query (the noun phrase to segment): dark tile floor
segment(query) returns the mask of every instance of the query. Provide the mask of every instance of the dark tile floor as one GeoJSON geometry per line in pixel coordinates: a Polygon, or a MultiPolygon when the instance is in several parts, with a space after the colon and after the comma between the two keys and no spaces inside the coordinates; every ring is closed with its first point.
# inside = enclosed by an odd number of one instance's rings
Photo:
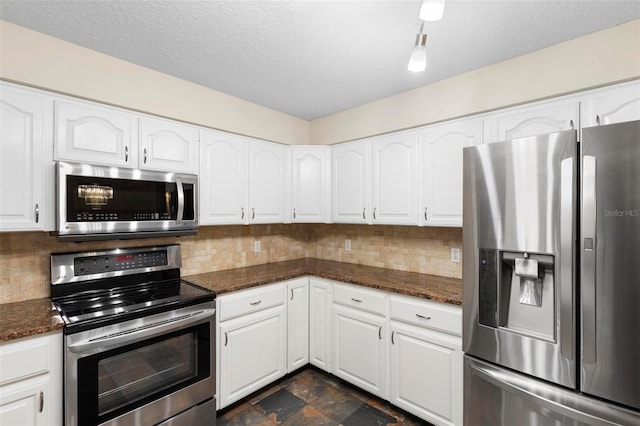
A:
{"type": "Polygon", "coordinates": [[[263,390],[240,401],[218,412],[217,426],[238,425],[255,426],[290,425],[306,426],[323,425],[366,426],[403,425],[407,426],[430,425],[414,416],[333,376],[313,367],[306,367],[263,390]]]}

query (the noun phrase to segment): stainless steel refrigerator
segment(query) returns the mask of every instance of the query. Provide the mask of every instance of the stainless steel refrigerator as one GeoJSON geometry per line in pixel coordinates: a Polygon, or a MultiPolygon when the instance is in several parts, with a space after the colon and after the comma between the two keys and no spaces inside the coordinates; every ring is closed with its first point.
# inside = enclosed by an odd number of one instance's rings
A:
{"type": "Polygon", "coordinates": [[[464,360],[464,424],[485,426],[550,425],[640,425],[640,121],[584,129],[578,143],[578,132],[570,131],[479,146],[464,148],[464,219],[463,226],[464,264],[463,336],[464,360]]]}

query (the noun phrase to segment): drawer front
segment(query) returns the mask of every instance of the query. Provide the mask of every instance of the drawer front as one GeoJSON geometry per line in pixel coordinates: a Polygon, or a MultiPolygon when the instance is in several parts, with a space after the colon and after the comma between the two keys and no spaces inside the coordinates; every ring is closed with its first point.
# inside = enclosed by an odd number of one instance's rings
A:
{"type": "Polygon", "coordinates": [[[457,335],[462,335],[462,315],[461,308],[410,297],[392,296],[390,299],[390,309],[391,319],[401,321],[420,326],[434,329],[457,335]]]}
{"type": "Polygon", "coordinates": [[[274,285],[270,285],[253,289],[245,290],[225,295],[219,297],[219,320],[222,321],[283,304],[285,300],[285,286],[280,283],[274,285]]]}
{"type": "Polygon", "coordinates": [[[341,285],[334,285],[334,302],[347,306],[376,314],[386,316],[386,296],[384,292],[380,291],[361,288],[353,286],[341,285]]]}
{"type": "Polygon", "coordinates": [[[2,385],[25,378],[48,372],[50,368],[49,361],[52,348],[51,336],[40,336],[30,338],[22,339],[0,345],[0,385],[2,385]]]}

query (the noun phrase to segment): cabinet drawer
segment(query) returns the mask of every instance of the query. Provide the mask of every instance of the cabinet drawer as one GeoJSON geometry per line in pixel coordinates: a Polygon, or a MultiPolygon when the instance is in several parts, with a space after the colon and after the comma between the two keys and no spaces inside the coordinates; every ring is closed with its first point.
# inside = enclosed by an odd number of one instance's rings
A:
{"type": "Polygon", "coordinates": [[[401,321],[458,335],[462,335],[462,317],[461,308],[415,298],[396,296],[390,297],[390,313],[391,319],[401,321]]]}
{"type": "Polygon", "coordinates": [[[50,368],[49,361],[51,353],[52,337],[46,336],[40,336],[14,341],[0,345],[0,385],[2,385],[25,378],[48,372],[50,368]]]}
{"type": "Polygon", "coordinates": [[[355,286],[335,285],[334,288],[334,302],[347,306],[380,315],[386,315],[386,300],[385,293],[381,291],[372,290],[361,288],[355,286]]]}
{"type": "Polygon", "coordinates": [[[219,320],[222,321],[283,304],[285,300],[285,286],[281,284],[274,285],[241,291],[219,297],[219,320]]]}

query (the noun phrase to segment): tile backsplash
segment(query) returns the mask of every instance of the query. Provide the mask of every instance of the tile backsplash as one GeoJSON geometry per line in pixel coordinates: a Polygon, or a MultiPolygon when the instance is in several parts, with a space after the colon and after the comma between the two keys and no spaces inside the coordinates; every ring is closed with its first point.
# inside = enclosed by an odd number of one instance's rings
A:
{"type": "Polygon", "coordinates": [[[267,225],[200,227],[197,236],[140,240],[106,241],[79,243],[59,242],[56,237],[43,232],[0,233],[0,303],[14,302],[49,296],[50,275],[49,254],[55,252],[88,251],[112,248],[177,243],[181,244],[183,259],[182,276],[266,263],[310,257],[458,278],[462,278],[462,263],[450,263],[450,247],[462,247],[462,230],[458,228],[428,228],[401,226],[388,226],[303,224],[267,225]],[[344,249],[344,239],[351,239],[351,252],[344,249]],[[261,252],[254,252],[254,241],[260,241],[261,252]]]}

